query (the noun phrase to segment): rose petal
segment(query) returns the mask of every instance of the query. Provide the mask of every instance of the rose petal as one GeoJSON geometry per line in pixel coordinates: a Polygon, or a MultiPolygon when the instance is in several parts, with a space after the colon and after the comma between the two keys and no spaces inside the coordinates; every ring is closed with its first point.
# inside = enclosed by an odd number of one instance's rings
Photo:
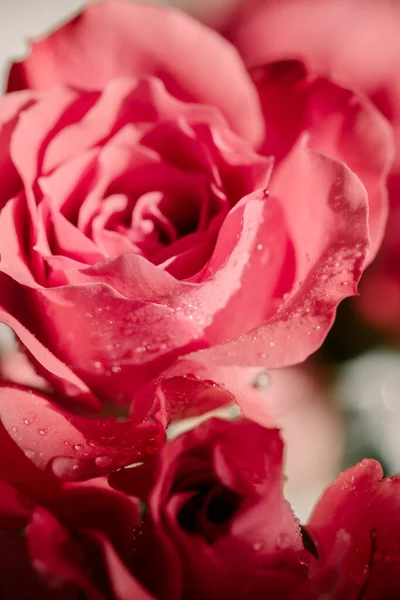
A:
{"type": "Polygon", "coordinates": [[[32,564],[31,558],[29,554],[25,538],[13,532],[3,532],[0,541],[0,559],[1,563],[0,576],[0,584],[3,598],[6,600],[36,598],[43,600],[77,600],[76,594],[74,590],[57,589],[57,591],[47,586],[37,572],[32,564]]]}
{"type": "MultiPolygon", "coordinates": [[[[2,481],[16,487],[22,493],[26,493],[28,497],[33,496],[41,497],[43,499],[53,496],[59,487],[59,483],[52,473],[45,473],[36,467],[24,452],[14,441],[3,424],[0,427],[0,440],[2,451],[0,459],[0,476],[2,481]]],[[[2,389],[4,388],[0,388],[0,396],[2,389]]],[[[17,433],[12,430],[12,434],[17,433]]],[[[18,423],[19,427],[22,424],[18,423]]]]}
{"type": "Polygon", "coordinates": [[[122,562],[109,542],[103,536],[98,538],[103,547],[103,551],[108,570],[108,574],[116,599],[117,600],[156,600],[147,590],[146,591],[128,570],[122,562]]]}
{"type": "Polygon", "coordinates": [[[102,565],[96,552],[90,552],[91,548],[83,547],[84,540],[79,546],[72,538],[67,528],[60,524],[53,515],[43,508],[37,508],[32,515],[30,523],[27,528],[27,542],[32,561],[35,567],[49,587],[62,588],[66,585],[71,584],[75,587],[86,592],[88,596],[94,600],[104,600],[104,596],[96,588],[87,572],[78,559],[89,561],[86,555],[90,553],[89,563],[91,568],[96,567],[101,569],[102,565]]]}
{"type": "Polygon", "coordinates": [[[27,198],[27,202],[31,215],[32,220],[31,229],[35,231],[36,202],[33,189],[35,180],[42,167],[38,158],[42,156],[42,151],[51,133],[54,136],[58,130],[68,125],[70,121],[79,120],[85,113],[94,101],[94,94],[88,94],[81,95],[77,91],[64,87],[58,87],[40,96],[40,101],[20,115],[10,143],[10,154],[14,165],[24,185],[27,198]]]}
{"type": "Polygon", "coordinates": [[[57,477],[68,480],[75,480],[94,476],[142,459],[146,455],[155,451],[163,442],[163,433],[161,427],[154,423],[134,425],[130,422],[118,422],[111,418],[87,418],[74,415],[60,408],[48,397],[28,389],[2,386],[0,390],[0,417],[3,425],[13,440],[40,469],[49,470],[57,477]]]}
{"type": "Polygon", "coordinates": [[[1,322],[11,327],[22,342],[31,355],[37,361],[37,365],[46,375],[46,379],[55,384],[69,397],[79,399],[80,403],[87,408],[94,410],[99,409],[100,403],[88,387],[66,364],[61,361],[24,326],[20,323],[25,321],[21,314],[13,315],[17,308],[26,315],[32,308],[27,298],[21,299],[21,289],[15,289],[15,285],[8,278],[0,276],[1,285],[3,289],[7,289],[7,294],[4,295],[8,302],[3,301],[4,307],[0,307],[0,314],[1,322]]]}
{"type": "Polygon", "coordinates": [[[0,99],[0,175],[1,179],[0,202],[0,210],[9,199],[14,196],[17,191],[20,184],[20,178],[12,162],[10,155],[10,141],[20,113],[21,112],[34,104],[36,99],[36,93],[28,91],[4,95],[0,99]]]}
{"type": "Polygon", "coordinates": [[[22,529],[26,524],[31,511],[31,507],[29,503],[23,495],[11,485],[4,481],[0,481],[0,525],[1,529],[22,529]]]}
{"type": "Polygon", "coordinates": [[[70,528],[78,531],[83,529],[94,531],[105,536],[119,554],[125,558],[129,557],[132,549],[132,530],[140,524],[140,513],[137,500],[115,490],[109,486],[105,477],[75,483],[64,483],[59,493],[55,495],[47,505],[60,521],[70,528]]]}
{"type": "Polygon", "coordinates": [[[319,554],[319,563],[315,567],[315,580],[321,587],[326,577],[330,577],[334,556],[335,541],[338,536],[346,535],[350,542],[346,551],[339,564],[336,563],[336,585],[340,585],[341,594],[349,597],[358,593],[361,589],[365,589],[365,597],[371,598],[384,597],[395,597],[400,587],[399,562],[400,549],[398,521],[400,480],[393,477],[382,479],[382,470],[379,464],[372,460],[364,460],[356,466],[341,474],[337,479],[324,493],[314,510],[310,520],[309,530],[315,540],[319,554]]]}
{"type": "Polygon", "coordinates": [[[390,0],[383,0],[377,4],[374,0],[287,0],[280,2],[253,0],[246,0],[228,33],[248,65],[257,66],[276,60],[301,59],[314,71],[331,73],[334,79],[356,89],[376,90],[393,77],[397,70],[400,55],[399,36],[399,11],[397,3],[390,0]]]}
{"type": "Polygon", "coordinates": [[[3,381],[14,383],[39,390],[43,392],[51,392],[51,387],[48,381],[39,375],[28,358],[26,353],[19,349],[11,349],[11,350],[0,352],[0,380],[3,381]]]}
{"type": "Polygon", "coordinates": [[[255,91],[233,47],[219,36],[184,14],[165,7],[117,2],[99,2],[89,6],[76,18],[49,36],[33,45],[31,54],[24,62],[14,64],[9,75],[9,91],[25,88],[46,89],[60,82],[88,89],[102,89],[108,80],[123,76],[135,77],[154,74],[165,78],[168,86],[203,103],[217,106],[227,118],[233,128],[245,138],[255,143],[261,138],[263,126],[255,91]]]}
{"type": "Polygon", "coordinates": [[[253,312],[240,315],[242,323],[234,313],[234,306],[238,311],[248,301],[242,292],[242,282],[248,281],[254,286],[253,264],[258,275],[269,259],[269,247],[265,240],[266,230],[271,241],[276,241],[279,247],[285,232],[279,226],[276,231],[271,226],[282,225],[279,208],[274,201],[267,202],[263,191],[259,190],[242,199],[228,214],[221,227],[212,257],[204,269],[196,277],[198,285],[188,288],[186,292],[170,299],[169,306],[204,330],[212,342],[230,337],[239,329],[249,327],[268,310],[271,299],[271,290],[276,286],[277,269],[281,260],[280,254],[271,257],[271,272],[269,278],[267,270],[259,290],[260,294],[253,298],[253,312]],[[232,306],[225,321],[224,313],[232,300],[232,306]],[[221,323],[216,317],[221,310],[221,323]],[[216,325],[212,324],[215,318],[216,325]]]}
{"type": "Polygon", "coordinates": [[[367,199],[365,190],[358,178],[344,165],[308,149],[302,139],[277,170],[271,184],[271,196],[278,199],[284,212],[290,238],[293,243],[296,265],[296,278],[291,292],[284,296],[278,310],[261,326],[233,341],[189,355],[189,360],[196,360],[211,365],[232,365],[236,364],[274,368],[301,362],[321,344],[333,322],[337,305],[343,298],[356,293],[356,285],[360,277],[368,246],[367,220],[367,199]]]}
{"type": "Polygon", "coordinates": [[[304,67],[298,61],[282,61],[256,71],[256,81],[265,118],[267,134],[262,151],[280,158],[286,155],[302,132],[307,131],[309,135],[309,147],[345,164],[361,179],[368,193],[371,246],[368,262],[372,261],[381,243],[387,218],[387,198],[386,179],[393,160],[394,151],[393,138],[389,124],[369,101],[322,78],[308,75],[304,67]]]}

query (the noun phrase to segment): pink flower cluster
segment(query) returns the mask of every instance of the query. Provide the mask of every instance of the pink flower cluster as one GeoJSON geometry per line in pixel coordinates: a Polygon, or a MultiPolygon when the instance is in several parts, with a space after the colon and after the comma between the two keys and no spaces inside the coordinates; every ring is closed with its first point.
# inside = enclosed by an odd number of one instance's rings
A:
{"type": "MultiPolygon", "coordinates": [[[[371,59],[352,53],[340,25],[331,17],[324,37],[322,24],[331,10],[338,20],[349,0],[249,1],[231,20],[221,35],[182,13],[164,6],[111,0],[89,4],[76,18],[34,44],[28,57],[10,69],[7,91],[0,99],[0,321],[12,327],[19,341],[19,351],[0,359],[0,596],[7,599],[228,600],[382,599],[400,596],[399,479],[383,479],[380,465],[368,459],[343,474],[325,491],[306,526],[301,526],[283,496],[283,444],[264,399],[250,384],[252,368],[276,369],[302,362],[324,342],[341,299],[355,294],[363,269],[373,261],[383,240],[388,211],[388,191],[396,180],[396,127],[400,101],[390,85],[396,46],[388,1],[354,0],[351,18],[369,18],[370,27],[383,27],[374,18],[388,19],[388,35],[371,59]],[[239,405],[244,417],[231,421],[209,420],[170,442],[165,439],[170,422],[202,414],[233,402],[239,405]]],[[[387,240],[370,276],[395,246],[387,240]]]]}
{"type": "Polygon", "coordinates": [[[297,600],[329,598],[396,598],[400,587],[399,555],[400,533],[398,517],[400,479],[394,478],[382,479],[381,467],[373,461],[365,461],[341,475],[326,491],[318,503],[307,526],[301,528],[282,492],[282,443],[278,430],[265,428],[249,420],[232,422],[210,419],[195,429],[168,443],[155,458],[140,466],[118,470],[110,475],[79,483],[64,483],[47,473],[37,471],[27,458],[15,455],[17,468],[1,484],[0,522],[2,527],[0,585],[5,598],[36,598],[142,600],[165,599],[262,599],[266,597],[297,600]]]}

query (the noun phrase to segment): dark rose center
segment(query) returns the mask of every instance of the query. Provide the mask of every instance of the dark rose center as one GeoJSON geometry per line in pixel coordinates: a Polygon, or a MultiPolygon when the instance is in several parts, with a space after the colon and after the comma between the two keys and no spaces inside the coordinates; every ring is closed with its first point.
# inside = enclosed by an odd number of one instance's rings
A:
{"type": "Polygon", "coordinates": [[[230,490],[219,485],[210,485],[199,489],[186,503],[181,509],[178,515],[178,521],[181,527],[190,535],[198,535],[202,536],[210,543],[214,542],[217,538],[228,533],[231,520],[239,508],[241,500],[239,496],[230,490]]]}

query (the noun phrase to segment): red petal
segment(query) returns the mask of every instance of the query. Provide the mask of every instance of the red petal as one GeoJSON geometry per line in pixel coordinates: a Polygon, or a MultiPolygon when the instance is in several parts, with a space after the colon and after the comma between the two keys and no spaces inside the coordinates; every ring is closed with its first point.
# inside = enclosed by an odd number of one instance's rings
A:
{"type": "Polygon", "coordinates": [[[354,597],[362,591],[366,598],[396,597],[400,588],[400,532],[398,516],[400,507],[400,480],[395,477],[382,479],[382,470],[379,464],[371,460],[364,461],[340,475],[337,479],[325,492],[315,508],[310,521],[309,529],[316,543],[320,557],[312,578],[317,591],[323,591],[322,587],[327,580],[332,584],[332,576],[342,596],[354,597]],[[342,557],[338,556],[335,547],[339,538],[345,536],[348,541],[342,557]]]}
{"type": "Polygon", "coordinates": [[[12,439],[40,469],[49,470],[59,478],[67,480],[77,480],[95,476],[142,459],[149,453],[153,453],[163,444],[164,438],[161,427],[155,424],[134,425],[130,422],[118,422],[111,418],[87,418],[74,415],[58,407],[50,398],[31,390],[14,387],[1,387],[0,392],[0,417],[3,425],[12,439]]]}

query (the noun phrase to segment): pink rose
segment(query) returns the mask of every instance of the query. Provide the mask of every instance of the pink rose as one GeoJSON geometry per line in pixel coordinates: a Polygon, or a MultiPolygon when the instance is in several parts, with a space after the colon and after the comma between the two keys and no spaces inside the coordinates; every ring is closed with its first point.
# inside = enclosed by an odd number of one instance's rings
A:
{"type": "Polygon", "coordinates": [[[61,482],[51,471],[45,472],[37,468],[19,448],[0,433],[2,456],[6,455],[7,459],[0,462],[0,586],[2,598],[6,600],[23,600],[33,598],[42,600],[77,600],[83,596],[89,600],[131,600],[153,600],[150,596],[127,570],[132,550],[132,531],[138,527],[141,519],[138,501],[111,488],[104,477],[79,484],[61,482]]]}
{"type": "MultiPolygon", "coordinates": [[[[14,329],[40,375],[52,384],[52,394],[35,396],[35,406],[23,388],[2,389],[0,413],[17,394],[21,422],[35,418],[47,424],[62,421],[74,446],[92,442],[97,452],[85,448],[87,462],[113,454],[113,468],[144,454],[142,421],[154,412],[154,396],[143,402],[147,384],[164,372],[195,373],[223,382],[225,367],[244,366],[276,368],[302,361],[322,343],[334,319],[336,308],[342,297],[355,294],[370,242],[376,250],[386,215],[385,179],[391,156],[391,138],[386,122],[369,102],[327,80],[310,76],[300,63],[276,63],[248,73],[233,47],[217,34],[180,13],[164,7],[120,2],[102,2],[89,5],[81,15],[32,47],[31,56],[10,70],[9,93],[0,99],[0,205],[0,318],[14,329]],[[131,406],[131,424],[85,417],[99,410],[113,414],[131,406]]],[[[40,463],[43,468],[57,456],[68,457],[71,472],[75,453],[62,447],[63,440],[55,435],[40,463]]],[[[40,442],[39,426],[12,437],[27,451],[40,442]]],[[[152,452],[160,438],[150,422],[152,452]]],[[[8,410],[8,431],[19,427],[8,410]]],[[[198,400],[197,412],[206,409],[198,400]]]]}
{"type": "Polygon", "coordinates": [[[320,600],[326,593],[333,600],[364,597],[373,600],[397,597],[400,592],[398,509],[400,480],[393,478],[382,479],[382,471],[378,463],[366,460],[341,475],[325,492],[317,504],[307,527],[301,528],[283,495],[282,455],[283,447],[278,430],[264,428],[250,421],[225,422],[214,419],[168,443],[153,463],[134,469],[126,469],[110,475],[110,484],[129,494],[138,495],[148,501],[148,510],[137,539],[133,570],[140,581],[159,599],[178,600],[185,598],[264,599],[268,594],[275,600],[320,600]]]}
{"type": "Polygon", "coordinates": [[[319,600],[322,593],[331,593],[333,598],[364,598],[368,600],[380,600],[384,598],[397,598],[400,593],[400,535],[398,518],[400,507],[400,479],[393,477],[383,478],[382,468],[375,460],[365,460],[344,472],[328,487],[315,507],[307,529],[318,550],[319,562],[311,567],[312,586],[295,596],[295,600],[319,600]]]}
{"type": "MultiPolygon", "coordinates": [[[[4,479],[0,479],[0,562],[0,584],[2,596],[5,600],[36,598],[42,600],[77,600],[84,597],[90,600],[106,600],[112,598],[116,600],[152,600],[150,596],[128,571],[126,566],[131,552],[131,531],[138,527],[140,520],[139,508],[135,500],[111,489],[104,479],[96,479],[84,484],[56,484],[51,480],[38,479],[36,489],[15,485],[4,479]]],[[[24,475],[31,477],[28,464],[25,468],[24,475]]]]}
{"type": "Polygon", "coordinates": [[[137,545],[134,569],[138,577],[156,598],[172,600],[183,599],[226,598],[232,600],[247,598],[254,600],[265,598],[267,589],[274,599],[289,598],[307,574],[310,557],[304,548],[299,525],[282,493],[282,463],[283,445],[277,430],[264,428],[250,421],[228,422],[212,419],[166,445],[154,464],[114,473],[110,477],[110,482],[128,493],[148,498],[148,510],[137,545]]]}
{"type": "Polygon", "coordinates": [[[301,527],[283,496],[282,445],[278,430],[264,428],[250,421],[225,422],[213,419],[167,444],[159,455],[147,464],[117,471],[109,476],[109,484],[102,478],[80,483],[62,483],[50,473],[42,473],[14,444],[9,452],[14,469],[0,462],[0,585],[4,598],[79,599],[83,594],[90,600],[177,600],[203,598],[262,600],[269,594],[276,600],[319,600],[327,593],[332,600],[364,598],[375,600],[398,597],[400,590],[398,510],[400,479],[393,478],[382,479],[382,470],[375,461],[364,461],[341,475],[326,491],[318,502],[307,527],[301,527]]]}
{"type": "Polygon", "coordinates": [[[395,158],[388,181],[390,212],[384,242],[376,261],[363,279],[360,289],[361,295],[355,302],[359,310],[370,323],[400,339],[400,247],[399,243],[400,207],[400,88],[398,73],[400,61],[400,4],[390,0],[282,0],[247,0],[239,3],[219,25],[226,35],[235,45],[249,68],[276,60],[301,59],[313,73],[328,74],[340,84],[367,96],[381,112],[391,125],[396,147],[395,158]]]}

